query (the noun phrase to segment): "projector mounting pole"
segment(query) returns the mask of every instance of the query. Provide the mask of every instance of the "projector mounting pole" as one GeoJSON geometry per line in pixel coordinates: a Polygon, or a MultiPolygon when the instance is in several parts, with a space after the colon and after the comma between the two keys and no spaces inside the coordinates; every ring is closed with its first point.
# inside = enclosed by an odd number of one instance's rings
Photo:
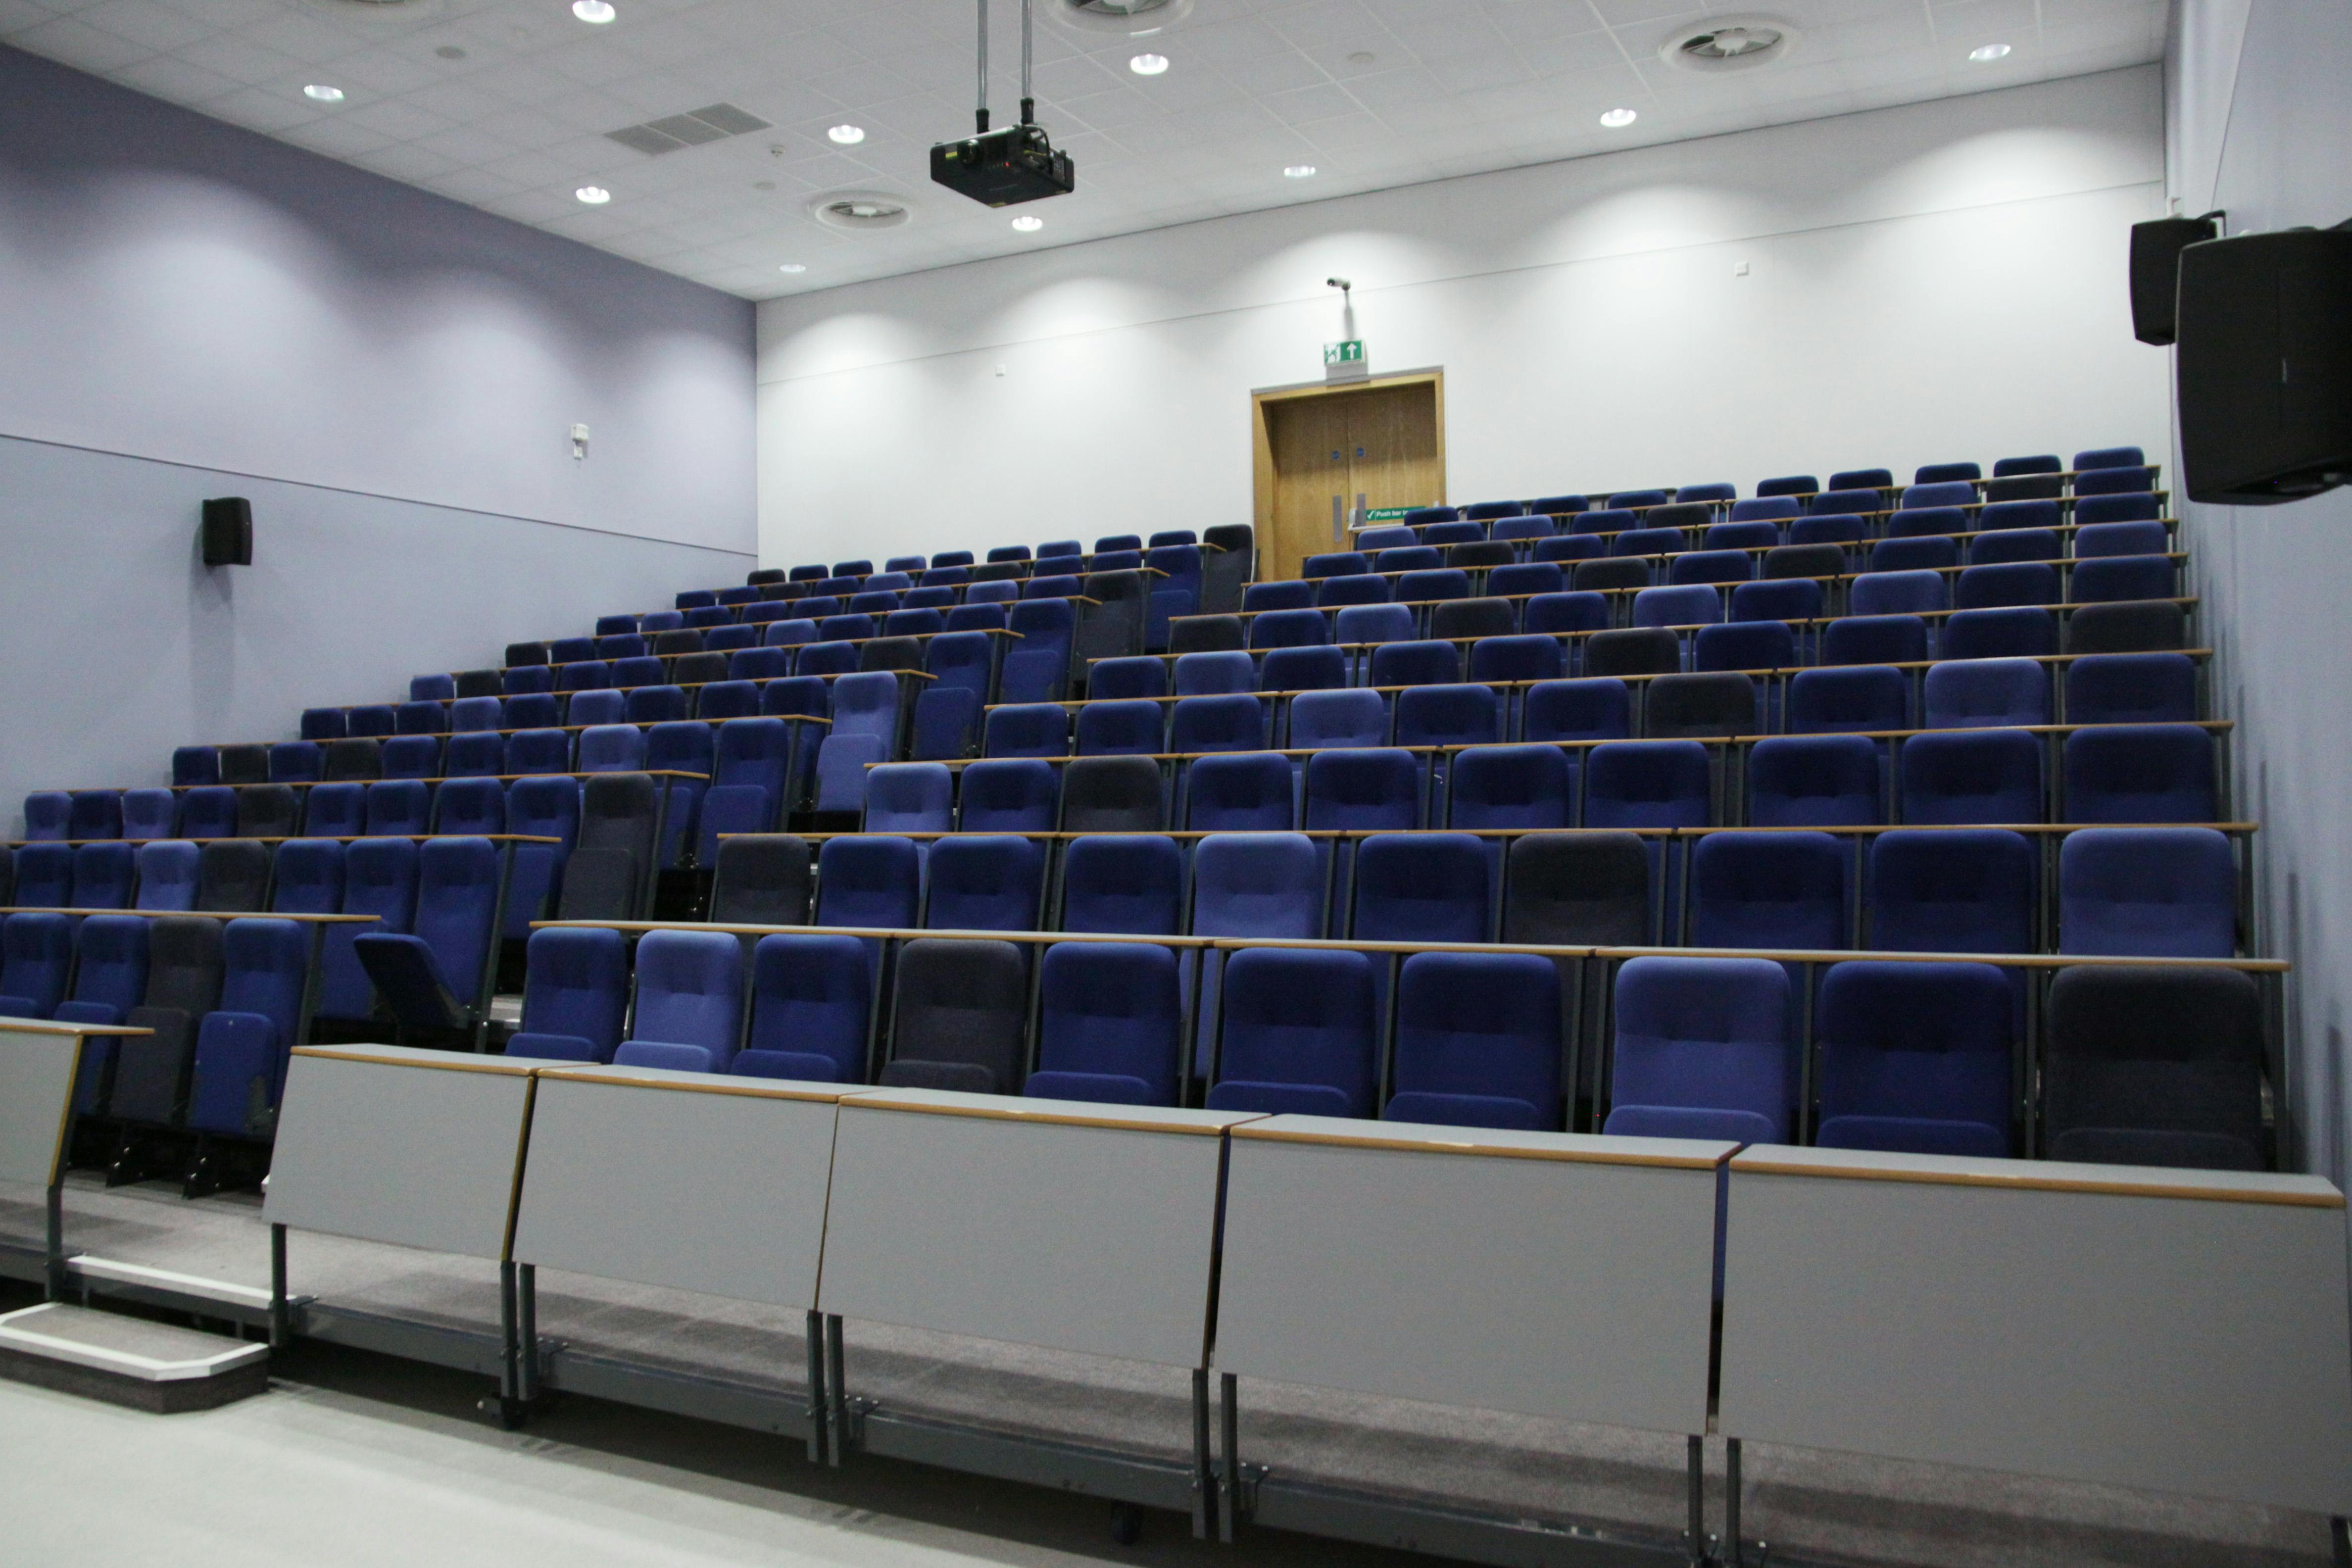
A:
{"type": "Polygon", "coordinates": [[[1034,124],[1034,100],[1032,86],[1033,63],[1032,55],[1031,0],[1021,0],[1022,54],[1021,58],[1021,123],[1025,126],[1034,124]]]}
{"type": "Polygon", "coordinates": [[[989,0],[978,0],[978,90],[976,118],[976,132],[984,135],[991,129],[988,105],[988,20],[989,0]]]}

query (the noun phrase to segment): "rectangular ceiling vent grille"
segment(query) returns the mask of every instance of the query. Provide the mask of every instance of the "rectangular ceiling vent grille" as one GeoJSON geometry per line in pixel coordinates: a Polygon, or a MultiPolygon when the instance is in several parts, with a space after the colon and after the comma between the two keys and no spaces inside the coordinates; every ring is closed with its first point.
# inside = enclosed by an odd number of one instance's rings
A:
{"type": "Polygon", "coordinates": [[[656,156],[688,147],[770,128],[771,123],[730,103],[720,102],[683,113],[629,126],[606,133],[609,138],[646,154],[656,156]]]}

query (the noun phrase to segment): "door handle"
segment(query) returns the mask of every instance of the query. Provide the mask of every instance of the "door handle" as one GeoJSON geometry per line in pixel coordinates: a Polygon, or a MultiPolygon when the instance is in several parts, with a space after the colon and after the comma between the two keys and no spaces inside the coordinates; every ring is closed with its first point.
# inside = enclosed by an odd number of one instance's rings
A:
{"type": "Polygon", "coordinates": [[[1331,542],[1336,546],[1341,542],[1343,536],[1343,497],[1335,493],[1331,498],[1331,542]]]}

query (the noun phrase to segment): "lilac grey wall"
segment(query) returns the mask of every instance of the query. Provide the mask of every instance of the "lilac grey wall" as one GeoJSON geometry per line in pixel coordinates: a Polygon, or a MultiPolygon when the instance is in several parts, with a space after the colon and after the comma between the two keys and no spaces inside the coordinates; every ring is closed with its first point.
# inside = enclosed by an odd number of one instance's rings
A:
{"type": "MultiPolygon", "coordinates": [[[[2212,682],[2221,716],[2236,720],[2232,763],[2239,815],[2261,821],[2255,842],[2258,913],[2266,953],[2293,963],[2286,1022],[2291,1163],[2344,1184],[2352,1170],[2352,1077],[2346,1038],[2352,1013],[2352,821],[2344,804],[2352,690],[2343,673],[2352,623],[2346,564],[2352,534],[2352,489],[2275,508],[2184,507],[2206,638],[2216,646],[2212,682]]],[[[2169,191],[2189,214],[2226,208],[2228,233],[2336,225],[2352,216],[2352,103],[2342,89],[2352,71],[2351,9],[2339,0],[2183,0],[2176,5],[2167,75],[2169,191]]]]}
{"type": "Polygon", "coordinates": [[[750,303],[173,107],[21,52],[0,48],[0,620],[8,678],[0,700],[0,822],[13,818],[27,787],[157,781],[176,743],[288,736],[301,705],[398,699],[411,672],[493,663],[506,640],[588,630],[595,614],[665,605],[676,589],[740,581],[755,552],[752,320],[750,303]],[[200,499],[245,494],[256,502],[256,565],[206,573],[193,550],[200,499]],[[574,461],[568,437],[575,422],[592,430],[587,460],[574,461]]]}

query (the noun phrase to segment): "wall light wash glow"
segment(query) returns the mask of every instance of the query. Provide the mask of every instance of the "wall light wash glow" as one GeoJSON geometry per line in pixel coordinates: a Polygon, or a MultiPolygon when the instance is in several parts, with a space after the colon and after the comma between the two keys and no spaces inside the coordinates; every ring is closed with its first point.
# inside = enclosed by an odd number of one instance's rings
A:
{"type": "Polygon", "coordinates": [[[1455,497],[1620,486],[1668,474],[1742,483],[1788,468],[1895,465],[2158,437],[2169,426],[2162,365],[2131,342],[2116,263],[2129,223],[2161,211],[2158,74],[2142,68],[1286,207],[781,299],[760,307],[762,560],[1035,541],[1040,517],[1119,512],[1143,531],[1250,516],[1250,389],[1321,380],[1320,344],[1340,335],[1340,305],[1322,279],[1348,275],[1374,370],[1444,366],[1449,474],[1455,497]],[[2002,399],[1885,396],[1910,366],[1951,364],[1940,385],[2002,384],[2002,399]],[[1018,458],[1038,423],[1085,433],[1045,468],[1018,458]],[[946,526],[926,501],[946,484],[969,501],[946,526]]]}

